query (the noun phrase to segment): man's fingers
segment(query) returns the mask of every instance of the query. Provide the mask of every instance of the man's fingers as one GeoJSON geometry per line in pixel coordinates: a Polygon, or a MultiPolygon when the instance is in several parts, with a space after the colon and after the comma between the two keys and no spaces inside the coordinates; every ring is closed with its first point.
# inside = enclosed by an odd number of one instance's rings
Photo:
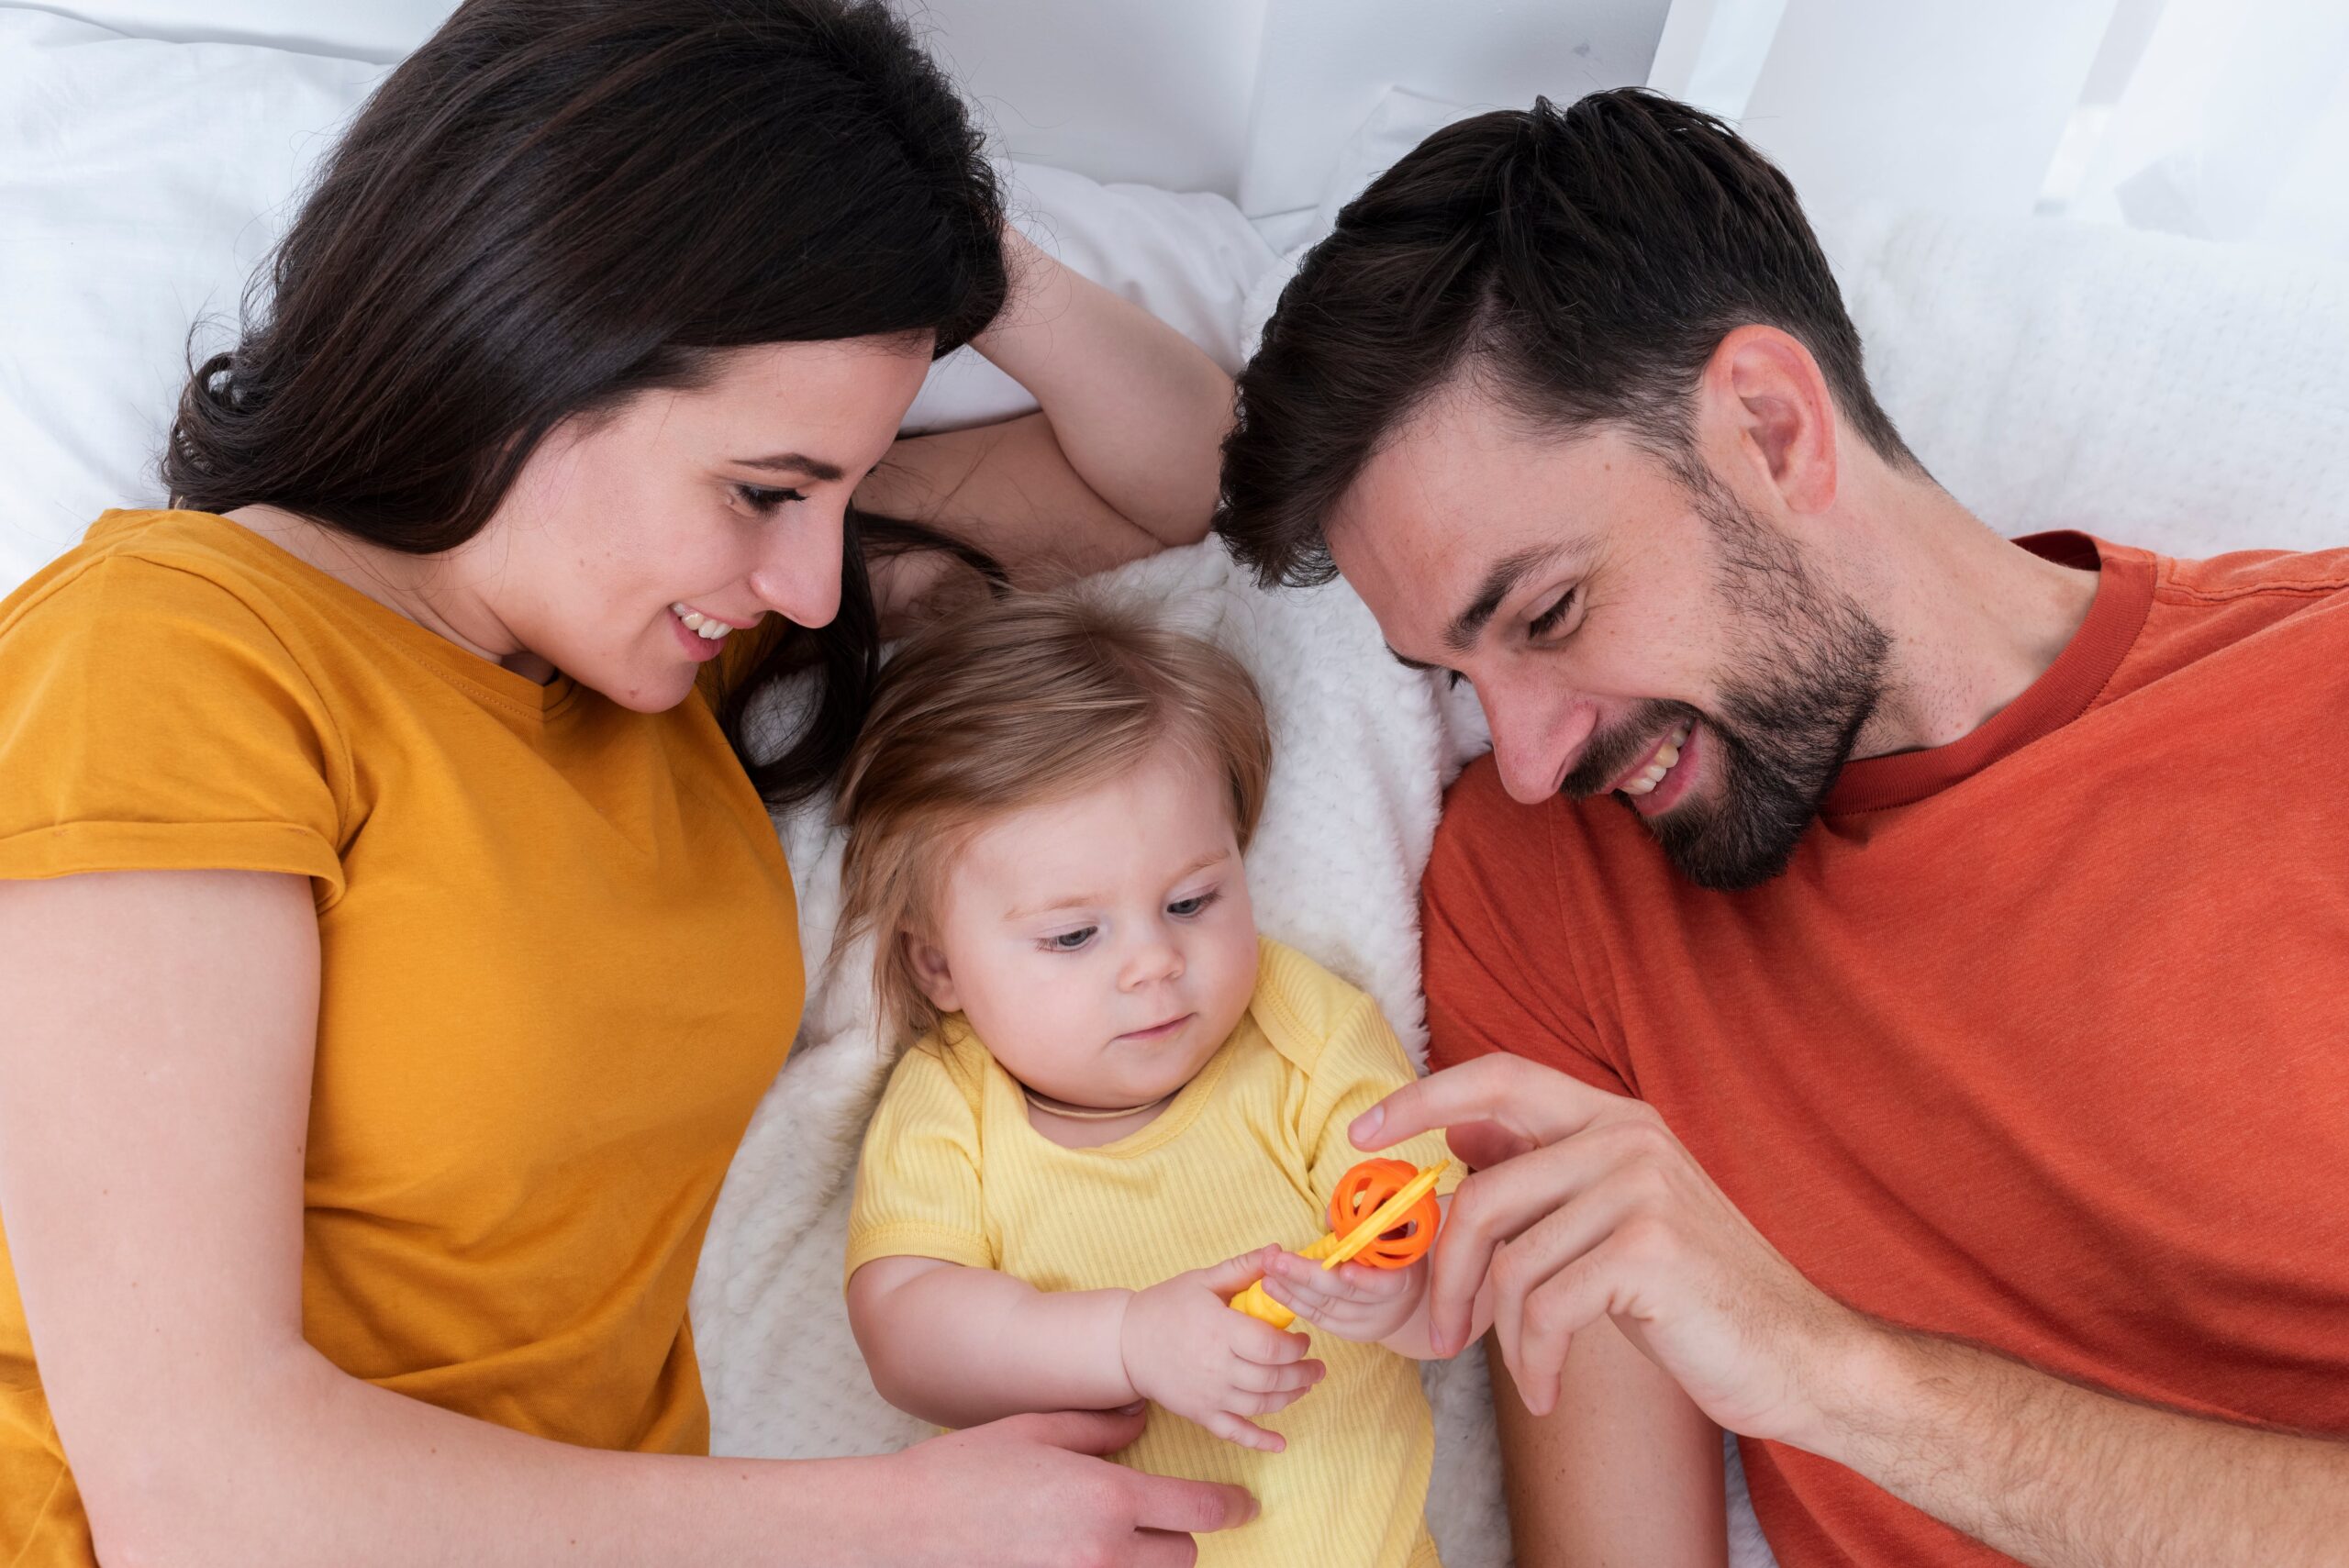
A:
{"type": "Polygon", "coordinates": [[[1500,1246],[1571,1203],[1613,1172],[1657,1163],[1672,1154],[1670,1136],[1652,1116],[1618,1118],[1469,1176],[1454,1193],[1447,1218],[1431,1253],[1429,1322],[1438,1353],[1455,1352],[1467,1339],[1475,1296],[1500,1246]]]}
{"type": "Polygon", "coordinates": [[[1453,1155],[1471,1170],[1480,1170],[1531,1151],[1537,1146],[1530,1137],[1495,1121],[1454,1123],[1446,1128],[1446,1140],[1453,1155]]]}
{"type": "MultiPolygon", "coordinates": [[[[1255,1518],[1259,1507],[1253,1496],[1241,1487],[1226,1484],[1187,1481],[1135,1472],[1131,1473],[1136,1498],[1136,1528],[1144,1530],[1163,1530],[1195,1534],[1234,1528],[1255,1518]]],[[[1247,1429],[1260,1437],[1273,1437],[1251,1426],[1247,1429]]]]}
{"type": "MultiPolygon", "coordinates": [[[[1617,1232],[1560,1271],[1543,1279],[1527,1295],[1517,1316],[1517,1342],[1504,1347],[1504,1354],[1527,1410],[1537,1417],[1547,1415],[1557,1405],[1564,1363],[1574,1336],[1609,1316],[1631,1262],[1632,1247],[1617,1232]]],[[[1496,1329],[1499,1319],[1496,1302],[1496,1329]]]]}
{"type": "Polygon", "coordinates": [[[1495,1124],[1535,1144],[1548,1144],[1640,1103],[1586,1084],[1564,1073],[1506,1052],[1495,1052],[1421,1078],[1395,1092],[1355,1119],[1348,1132],[1356,1148],[1374,1152],[1432,1129],[1483,1122],[1495,1124]]]}

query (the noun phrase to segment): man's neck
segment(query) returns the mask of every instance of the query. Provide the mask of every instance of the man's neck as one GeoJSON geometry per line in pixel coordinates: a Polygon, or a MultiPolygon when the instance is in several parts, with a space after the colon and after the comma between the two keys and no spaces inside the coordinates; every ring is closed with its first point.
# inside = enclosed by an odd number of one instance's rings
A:
{"type": "Polygon", "coordinates": [[[1854,759],[1940,747],[1960,740],[1993,717],[2044,674],[2083,624],[2097,594],[2098,573],[2052,562],[2005,539],[1928,479],[1865,462],[1838,499],[1837,510],[1850,509],[1838,530],[1838,569],[1846,586],[1889,633],[1893,649],[1890,680],[1883,700],[1857,740],[1854,759]]]}

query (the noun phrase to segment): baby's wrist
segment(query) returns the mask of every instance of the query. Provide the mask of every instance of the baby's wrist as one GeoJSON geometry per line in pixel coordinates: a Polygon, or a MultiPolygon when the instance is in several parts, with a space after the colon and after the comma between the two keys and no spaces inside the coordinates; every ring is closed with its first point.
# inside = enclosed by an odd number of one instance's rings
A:
{"type": "Polygon", "coordinates": [[[1116,1318],[1112,1340],[1116,1352],[1116,1371],[1118,1379],[1127,1392],[1121,1404],[1151,1397],[1137,1366],[1137,1359],[1131,1335],[1135,1304],[1141,1293],[1127,1289],[1104,1294],[1114,1295],[1116,1318]]]}

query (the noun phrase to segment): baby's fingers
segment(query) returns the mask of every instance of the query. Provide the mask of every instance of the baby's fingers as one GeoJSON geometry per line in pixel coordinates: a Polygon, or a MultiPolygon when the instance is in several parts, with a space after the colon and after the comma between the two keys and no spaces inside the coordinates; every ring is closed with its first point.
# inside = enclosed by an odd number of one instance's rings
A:
{"type": "Polygon", "coordinates": [[[1264,1429],[1229,1411],[1216,1410],[1205,1414],[1199,1423],[1216,1436],[1241,1446],[1267,1452],[1280,1452],[1286,1448],[1286,1440],[1280,1434],[1264,1429]]]}
{"type": "Polygon", "coordinates": [[[1248,1361],[1244,1358],[1235,1358],[1230,1373],[1232,1387],[1247,1393],[1267,1394],[1306,1390],[1319,1383],[1326,1374],[1326,1364],[1317,1360],[1308,1360],[1285,1365],[1267,1365],[1248,1361]]]}

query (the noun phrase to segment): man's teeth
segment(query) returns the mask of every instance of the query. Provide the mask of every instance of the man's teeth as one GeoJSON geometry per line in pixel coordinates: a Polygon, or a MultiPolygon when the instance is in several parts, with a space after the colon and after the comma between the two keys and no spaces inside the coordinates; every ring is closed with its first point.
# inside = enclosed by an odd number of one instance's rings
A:
{"type": "Polygon", "coordinates": [[[671,609],[688,628],[705,639],[713,640],[722,639],[732,628],[727,622],[705,617],[681,603],[672,604],[671,609]]]}
{"type": "Polygon", "coordinates": [[[1685,722],[1675,729],[1644,770],[1619,787],[1624,793],[1637,796],[1651,793],[1677,762],[1689,734],[1689,725],[1685,722]]]}

